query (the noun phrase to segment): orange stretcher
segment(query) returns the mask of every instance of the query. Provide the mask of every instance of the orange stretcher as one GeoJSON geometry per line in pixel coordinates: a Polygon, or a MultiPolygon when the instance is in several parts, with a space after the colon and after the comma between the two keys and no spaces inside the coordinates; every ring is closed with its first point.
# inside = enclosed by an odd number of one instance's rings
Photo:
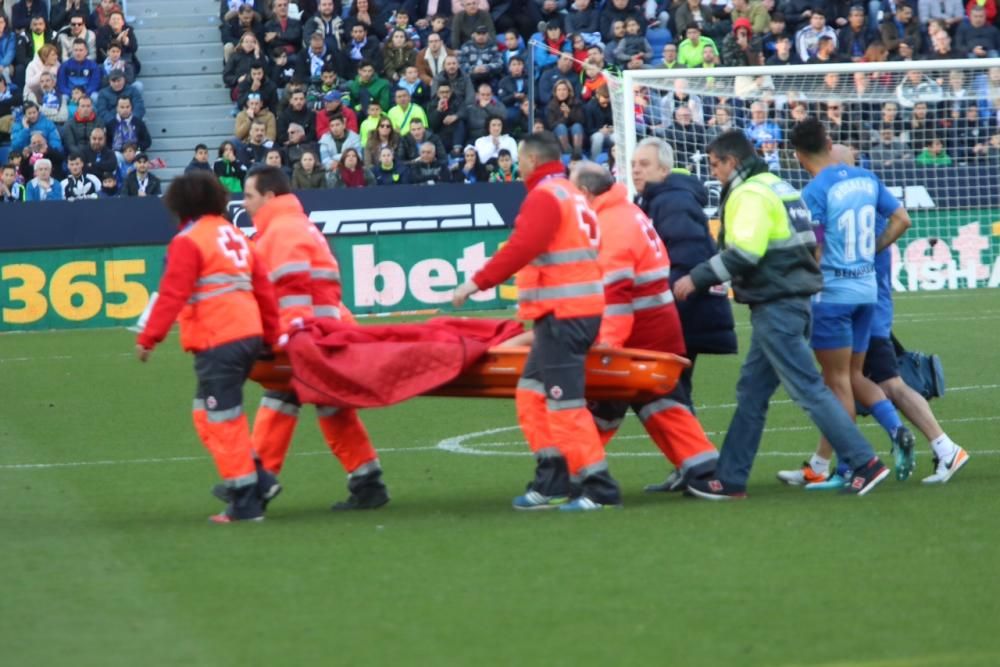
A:
{"type": "MultiPolygon", "coordinates": [[[[626,348],[591,349],[586,360],[586,398],[594,400],[613,400],[630,401],[643,397],[663,395],[673,390],[682,371],[691,365],[688,359],[673,354],[626,348]]],[[[453,381],[427,393],[433,396],[502,398],[514,398],[518,379],[521,375],[531,347],[493,347],[477,362],[453,381]]],[[[270,390],[285,391],[290,390],[291,368],[286,355],[282,354],[271,360],[258,360],[249,378],[270,390]]]]}

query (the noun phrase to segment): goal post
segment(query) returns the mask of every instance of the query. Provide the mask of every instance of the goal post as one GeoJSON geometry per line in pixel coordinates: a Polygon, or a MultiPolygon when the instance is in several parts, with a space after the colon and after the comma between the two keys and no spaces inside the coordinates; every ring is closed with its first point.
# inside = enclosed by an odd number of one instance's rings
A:
{"type": "Polygon", "coordinates": [[[675,167],[686,169],[703,181],[709,192],[708,215],[714,216],[722,187],[711,176],[704,147],[725,129],[741,129],[752,139],[771,169],[800,189],[808,180],[787,143],[788,133],[796,121],[810,115],[824,120],[833,141],[851,146],[858,164],[876,173],[909,209],[915,225],[893,250],[895,289],[911,291],[1000,286],[1000,58],[955,60],[695,69],[662,69],[627,70],[609,81],[615,121],[617,178],[633,190],[629,165],[636,143],[649,136],[664,139],[674,148],[675,167]]]}

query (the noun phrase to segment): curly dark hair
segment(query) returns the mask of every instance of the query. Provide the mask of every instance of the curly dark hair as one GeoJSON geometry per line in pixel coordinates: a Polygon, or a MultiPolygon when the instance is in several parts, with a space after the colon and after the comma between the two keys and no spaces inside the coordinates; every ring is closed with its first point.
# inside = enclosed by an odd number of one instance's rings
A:
{"type": "Polygon", "coordinates": [[[181,222],[192,221],[206,215],[226,215],[230,195],[212,172],[199,170],[174,178],[162,200],[167,209],[181,222]]]}

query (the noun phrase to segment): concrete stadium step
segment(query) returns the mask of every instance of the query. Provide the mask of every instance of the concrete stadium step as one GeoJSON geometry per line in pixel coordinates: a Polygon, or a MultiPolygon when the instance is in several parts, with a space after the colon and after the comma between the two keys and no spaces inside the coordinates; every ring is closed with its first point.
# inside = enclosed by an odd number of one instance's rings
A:
{"type": "Polygon", "coordinates": [[[219,3],[202,0],[174,0],[153,2],[138,0],[129,0],[128,5],[128,13],[134,20],[143,19],[153,19],[166,16],[179,16],[183,15],[198,16],[214,16],[218,19],[219,11],[219,3]]]}
{"type": "MultiPolygon", "coordinates": [[[[224,85],[221,75],[212,73],[182,76],[152,76],[148,74],[144,65],[140,78],[144,86],[144,91],[147,95],[155,92],[176,91],[184,91],[185,97],[190,96],[190,91],[209,89],[219,89],[228,92],[224,85]]],[[[178,105],[185,105],[184,99],[178,99],[178,105]]]]}
{"type": "Polygon", "coordinates": [[[190,113],[182,109],[177,109],[177,116],[167,120],[147,120],[146,123],[154,143],[160,138],[183,137],[199,138],[209,136],[223,135],[228,136],[233,132],[234,123],[232,117],[208,118],[191,117],[190,113]]]}
{"type": "Polygon", "coordinates": [[[157,175],[163,183],[164,186],[168,185],[174,178],[183,174],[185,168],[190,161],[190,157],[183,165],[177,166],[171,166],[155,170],[153,173],[157,175]]]}
{"type": "Polygon", "coordinates": [[[204,107],[213,107],[212,112],[222,112],[228,114],[233,105],[228,92],[225,88],[200,89],[185,91],[170,90],[158,91],[144,90],[144,100],[147,110],[162,108],[168,108],[172,109],[181,106],[197,107],[199,111],[206,111],[204,107]]]}
{"type": "MultiPolygon", "coordinates": [[[[211,15],[178,15],[160,16],[153,18],[138,18],[133,24],[137,31],[144,30],[148,31],[166,28],[196,28],[213,27],[217,32],[220,21],[217,14],[211,15]]],[[[140,36],[140,54],[143,43],[140,36]]]]}
{"type": "Polygon", "coordinates": [[[213,57],[194,60],[181,60],[150,62],[142,61],[142,76],[167,76],[214,75],[221,80],[222,72],[221,58],[217,59],[213,57]]]}
{"type": "Polygon", "coordinates": [[[154,149],[150,151],[153,156],[163,159],[166,163],[168,168],[175,168],[179,167],[183,169],[190,162],[193,157],[195,144],[204,143],[209,147],[210,156],[215,156],[218,147],[224,139],[217,142],[211,141],[189,140],[188,146],[183,150],[163,150],[159,151],[154,149]]]}
{"type": "Polygon", "coordinates": [[[144,60],[147,48],[155,46],[180,44],[209,43],[221,44],[221,37],[218,27],[205,24],[194,27],[181,27],[169,28],[161,27],[157,24],[151,23],[145,26],[137,26],[137,34],[140,44],[140,58],[144,60]]]}
{"type": "Polygon", "coordinates": [[[214,150],[223,141],[232,137],[230,135],[215,135],[201,138],[185,137],[165,137],[156,139],[151,150],[151,154],[160,155],[165,153],[184,152],[187,156],[186,161],[189,161],[193,153],[193,147],[198,143],[202,142],[209,146],[214,150]]]}
{"type": "Polygon", "coordinates": [[[141,49],[141,60],[143,64],[167,60],[171,61],[179,59],[191,60],[214,59],[220,63],[220,73],[223,54],[223,48],[220,40],[209,43],[203,42],[197,43],[183,43],[156,45],[151,46],[143,45],[141,49]]]}
{"type": "Polygon", "coordinates": [[[207,106],[173,107],[160,107],[148,109],[144,118],[147,124],[154,122],[168,123],[172,121],[181,121],[197,119],[215,119],[228,121],[230,133],[235,125],[235,118],[232,114],[232,104],[227,105],[207,106]]]}

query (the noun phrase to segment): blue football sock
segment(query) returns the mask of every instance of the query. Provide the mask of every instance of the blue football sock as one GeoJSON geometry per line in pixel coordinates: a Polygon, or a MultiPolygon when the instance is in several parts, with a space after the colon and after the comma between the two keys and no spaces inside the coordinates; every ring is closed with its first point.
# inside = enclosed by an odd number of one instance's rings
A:
{"type": "Polygon", "coordinates": [[[895,437],[897,431],[902,425],[901,420],[893,404],[888,399],[884,399],[871,406],[870,411],[875,420],[886,430],[890,437],[895,437]]]}

